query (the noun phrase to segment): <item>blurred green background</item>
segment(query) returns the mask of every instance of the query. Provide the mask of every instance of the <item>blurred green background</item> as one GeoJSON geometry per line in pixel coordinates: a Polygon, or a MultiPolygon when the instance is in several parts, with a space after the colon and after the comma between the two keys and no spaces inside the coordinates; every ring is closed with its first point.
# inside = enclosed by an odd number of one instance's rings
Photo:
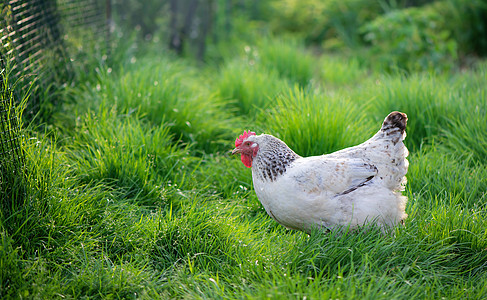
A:
{"type": "Polygon", "coordinates": [[[487,2],[480,0],[280,0],[245,1],[209,0],[152,1],[114,0],[115,22],[128,33],[135,29],[140,39],[160,41],[166,46],[180,54],[191,54],[200,59],[217,59],[221,54],[217,45],[245,40],[264,35],[289,35],[298,38],[316,50],[343,53],[359,58],[362,63],[372,67],[389,71],[399,68],[410,71],[427,70],[445,70],[470,64],[472,60],[487,54],[487,2]]]}

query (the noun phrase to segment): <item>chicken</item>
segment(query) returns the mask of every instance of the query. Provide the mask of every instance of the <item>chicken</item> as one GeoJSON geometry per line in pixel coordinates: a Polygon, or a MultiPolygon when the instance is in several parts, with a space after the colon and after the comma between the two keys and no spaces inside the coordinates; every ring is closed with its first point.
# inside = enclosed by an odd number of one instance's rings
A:
{"type": "Polygon", "coordinates": [[[364,143],[329,154],[309,157],[301,157],[292,150],[282,141],[271,135],[265,134],[257,135],[253,132],[246,131],[236,139],[233,154],[240,153],[243,164],[252,169],[253,186],[258,198],[271,218],[287,228],[310,232],[315,229],[353,229],[372,222],[379,225],[383,230],[394,227],[406,218],[405,207],[408,198],[400,194],[404,188],[408,166],[407,156],[408,151],[403,142],[406,135],[405,131],[407,120],[406,114],[399,112],[392,112],[386,117],[380,130],[371,138],[364,143]]]}

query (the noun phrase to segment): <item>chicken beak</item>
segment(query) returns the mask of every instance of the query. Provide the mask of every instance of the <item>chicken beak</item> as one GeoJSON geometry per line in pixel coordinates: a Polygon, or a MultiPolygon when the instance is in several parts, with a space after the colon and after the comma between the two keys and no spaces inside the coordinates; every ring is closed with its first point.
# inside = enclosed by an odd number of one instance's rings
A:
{"type": "Polygon", "coordinates": [[[241,153],[241,148],[240,150],[237,146],[237,148],[233,149],[231,153],[233,155],[238,154],[236,153],[241,153]]]}

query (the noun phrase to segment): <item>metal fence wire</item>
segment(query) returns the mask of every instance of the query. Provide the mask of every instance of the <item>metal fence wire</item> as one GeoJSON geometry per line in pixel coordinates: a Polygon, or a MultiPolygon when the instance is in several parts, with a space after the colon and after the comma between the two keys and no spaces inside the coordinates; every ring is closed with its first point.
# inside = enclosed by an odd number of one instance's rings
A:
{"type": "MultiPolygon", "coordinates": [[[[2,16],[0,23],[0,41],[2,46],[0,50],[3,60],[8,61],[12,67],[11,76],[29,81],[22,84],[27,87],[34,79],[40,83],[50,82],[69,79],[70,61],[67,52],[66,37],[75,31],[78,35],[83,30],[85,41],[108,34],[108,26],[107,17],[110,13],[110,1],[90,0],[9,0],[4,4],[0,4],[2,16]]],[[[34,112],[38,106],[35,95],[31,99],[27,109],[34,112]]]]}
{"type": "MultiPolygon", "coordinates": [[[[13,102],[12,91],[8,86],[6,78],[2,77],[0,80],[0,189],[1,202],[2,213],[11,208],[12,199],[16,191],[22,190],[13,185],[19,182],[23,175],[24,157],[20,146],[21,142],[20,121],[15,110],[15,106],[13,102]]],[[[2,69],[0,76],[4,76],[5,69],[2,69]]]]}
{"type": "Polygon", "coordinates": [[[56,11],[56,3],[52,1],[46,1],[36,0],[32,1],[10,0],[7,7],[2,11],[5,15],[6,28],[0,29],[5,32],[0,32],[2,42],[4,49],[6,48],[6,56],[14,63],[15,73],[13,74],[19,76],[22,71],[37,74],[39,73],[42,59],[46,54],[47,49],[55,49],[60,40],[60,32],[58,26],[59,20],[56,11]]]}
{"type": "Polygon", "coordinates": [[[72,29],[81,27],[95,29],[99,33],[107,30],[107,18],[110,14],[110,1],[88,0],[9,0],[0,5],[3,20],[0,23],[0,41],[7,55],[21,65],[24,69],[35,70],[40,66],[35,64],[41,62],[47,50],[51,50],[62,43],[63,38],[61,33],[69,33],[72,29]]]}
{"type": "Polygon", "coordinates": [[[19,138],[19,121],[15,109],[14,103],[12,103],[13,99],[10,88],[6,86],[3,79],[0,83],[0,149],[1,165],[4,165],[6,161],[10,161],[16,164],[20,164],[21,160],[18,140],[19,138]]]}
{"type": "Polygon", "coordinates": [[[15,113],[15,105],[27,91],[32,91],[26,106],[27,114],[35,115],[40,107],[40,97],[36,96],[36,87],[40,87],[37,91],[42,92],[42,88],[54,83],[62,84],[72,79],[67,36],[84,34],[79,40],[87,42],[106,38],[108,46],[109,23],[111,8],[111,0],[3,0],[0,4],[0,141],[0,168],[2,172],[0,179],[4,178],[5,172],[13,172],[18,169],[10,167],[23,164],[20,141],[21,132],[19,122],[15,113]]]}

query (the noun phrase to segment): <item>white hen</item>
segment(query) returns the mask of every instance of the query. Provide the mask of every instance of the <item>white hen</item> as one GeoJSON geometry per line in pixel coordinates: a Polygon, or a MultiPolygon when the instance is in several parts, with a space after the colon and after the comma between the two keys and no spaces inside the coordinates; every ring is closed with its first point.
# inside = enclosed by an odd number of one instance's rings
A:
{"type": "Polygon", "coordinates": [[[370,222],[375,222],[384,228],[391,227],[403,221],[407,216],[405,209],[407,198],[399,192],[404,189],[408,164],[407,157],[408,151],[404,144],[407,116],[400,112],[392,112],[386,117],[380,130],[370,139],[362,144],[325,155],[309,157],[301,157],[293,151],[283,142],[274,136],[265,134],[259,135],[249,131],[238,137],[232,154],[240,153],[242,161],[247,167],[251,167],[254,189],[265,210],[274,220],[288,228],[307,231],[316,228],[332,229],[337,227],[344,228],[355,228],[370,222]]]}

